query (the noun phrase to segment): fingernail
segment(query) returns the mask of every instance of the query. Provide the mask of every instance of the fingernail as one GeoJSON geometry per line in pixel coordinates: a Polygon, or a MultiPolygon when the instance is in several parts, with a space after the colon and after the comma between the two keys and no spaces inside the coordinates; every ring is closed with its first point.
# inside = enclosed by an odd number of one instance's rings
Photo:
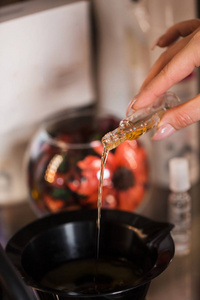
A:
{"type": "Polygon", "coordinates": [[[153,44],[151,48],[151,50],[154,50],[155,48],[158,44],[160,38],[158,38],[153,44]]]}
{"type": "Polygon", "coordinates": [[[127,108],[126,112],[126,116],[130,116],[135,110],[133,109],[133,105],[134,105],[136,101],[136,97],[134,97],[130,102],[127,108]]]}
{"type": "Polygon", "coordinates": [[[169,124],[166,124],[158,128],[158,130],[157,130],[152,138],[152,140],[161,140],[168,137],[176,131],[174,127],[173,126],[169,124]]]}
{"type": "Polygon", "coordinates": [[[161,44],[162,44],[163,39],[164,41],[164,35],[163,35],[159,37],[153,44],[151,48],[151,50],[154,50],[156,46],[160,45],[161,44]]]}

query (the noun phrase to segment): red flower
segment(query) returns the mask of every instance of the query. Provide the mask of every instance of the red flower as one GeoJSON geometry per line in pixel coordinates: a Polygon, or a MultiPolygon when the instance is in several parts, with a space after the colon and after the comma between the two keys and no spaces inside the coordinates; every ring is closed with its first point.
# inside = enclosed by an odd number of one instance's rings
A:
{"type": "MultiPolygon", "coordinates": [[[[117,147],[115,151],[111,151],[109,152],[104,172],[102,205],[103,207],[114,208],[131,211],[135,210],[142,200],[145,192],[145,186],[147,182],[148,176],[146,158],[146,154],[143,148],[139,146],[136,141],[126,141],[117,147]]],[[[68,187],[79,195],[85,196],[82,201],[82,204],[88,204],[93,207],[97,206],[100,166],[101,162],[99,157],[90,155],[83,160],[78,162],[78,166],[81,170],[82,175],[79,180],[75,180],[67,183],[68,187]]],[[[100,145],[94,149],[97,153],[101,155],[104,147],[100,145]]]]}
{"type": "Polygon", "coordinates": [[[63,207],[64,209],[65,204],[62,199],[56,200],[49,195],[47,194],[44,195],[44,200],[45,204],[50,211],[53,212],[57,212],[61,210],[63,207]]]}

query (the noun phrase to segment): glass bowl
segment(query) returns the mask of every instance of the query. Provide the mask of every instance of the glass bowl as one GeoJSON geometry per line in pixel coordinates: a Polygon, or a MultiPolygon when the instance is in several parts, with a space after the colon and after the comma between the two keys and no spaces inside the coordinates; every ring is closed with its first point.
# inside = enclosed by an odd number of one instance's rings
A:
{"type": "MultiPolygon", "coordinates": [[[[101,143],[101,139],[104,134],[114,129],[118,126],[120,120],[114,116],[108,115],[99,116],[93,109],[88,111],[67,113],[63,116],[58,116],[44,123],[33,138],[29,147],[26,158],[27,172],[27,180],[30,200],[34,209],[39,216],[64,210],[69,210],[95,208],[97,207],[98,188],[101,157],[103,147],[101,143]]],[[[126,141],[115,149],[109,152],[104,173],[103,192],[102,207],[106,208],[130,211],[135,211],[143,201],[148,180],[148,169],[147,158],[145,150],[138,141],[126,141]]]]}

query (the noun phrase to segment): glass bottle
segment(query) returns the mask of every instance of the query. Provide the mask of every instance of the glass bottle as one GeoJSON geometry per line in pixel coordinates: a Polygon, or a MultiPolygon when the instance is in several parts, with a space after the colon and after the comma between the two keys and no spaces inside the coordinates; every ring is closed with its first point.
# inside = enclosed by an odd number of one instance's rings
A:
{"type": "Polygon", "coordinates": [[[168,205],[169,211],[169,221],[174,224],[175,227],[172,231],[172,236],[174,240],[175,244],[175,251],[176,255],[184,255],[190,253],[191,233],[191,197],[188,191],[190,189],[189,172],[188,160],[185,158],[174,158],[169,161],[170,186],[171,194],[170,192],[168,205]]]}
{"type": "Polygon", "coordinates": [[[150,105],[146,107],[133,112],[131,115],[124,119],[120,122],[119,127],[112,131],[107,133],[102,139],[102,142],[106,150],[110,150],[115,148],[119,145],[126,140],[134,140],[136,139],[153,128],[157,127],[157,126],[165,112],[169,109],[179,104],[180,100],[174,93],[170,92],[166,92],[150,105]]]}

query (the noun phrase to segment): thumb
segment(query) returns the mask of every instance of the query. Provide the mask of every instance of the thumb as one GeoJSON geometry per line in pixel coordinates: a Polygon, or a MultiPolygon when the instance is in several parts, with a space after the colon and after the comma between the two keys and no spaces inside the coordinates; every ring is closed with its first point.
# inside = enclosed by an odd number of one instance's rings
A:
{"type": "Polygon", "coordinates": [[[166,112],[165,114],[158,125],[158,128],[152,139],[155,140],[161,140],[168,137],[169,136],[178,130],[179,130],[192,124],[200,120],[200,95],[196,96],[196,97],[185,103],[175,107],[166,112]]]}

